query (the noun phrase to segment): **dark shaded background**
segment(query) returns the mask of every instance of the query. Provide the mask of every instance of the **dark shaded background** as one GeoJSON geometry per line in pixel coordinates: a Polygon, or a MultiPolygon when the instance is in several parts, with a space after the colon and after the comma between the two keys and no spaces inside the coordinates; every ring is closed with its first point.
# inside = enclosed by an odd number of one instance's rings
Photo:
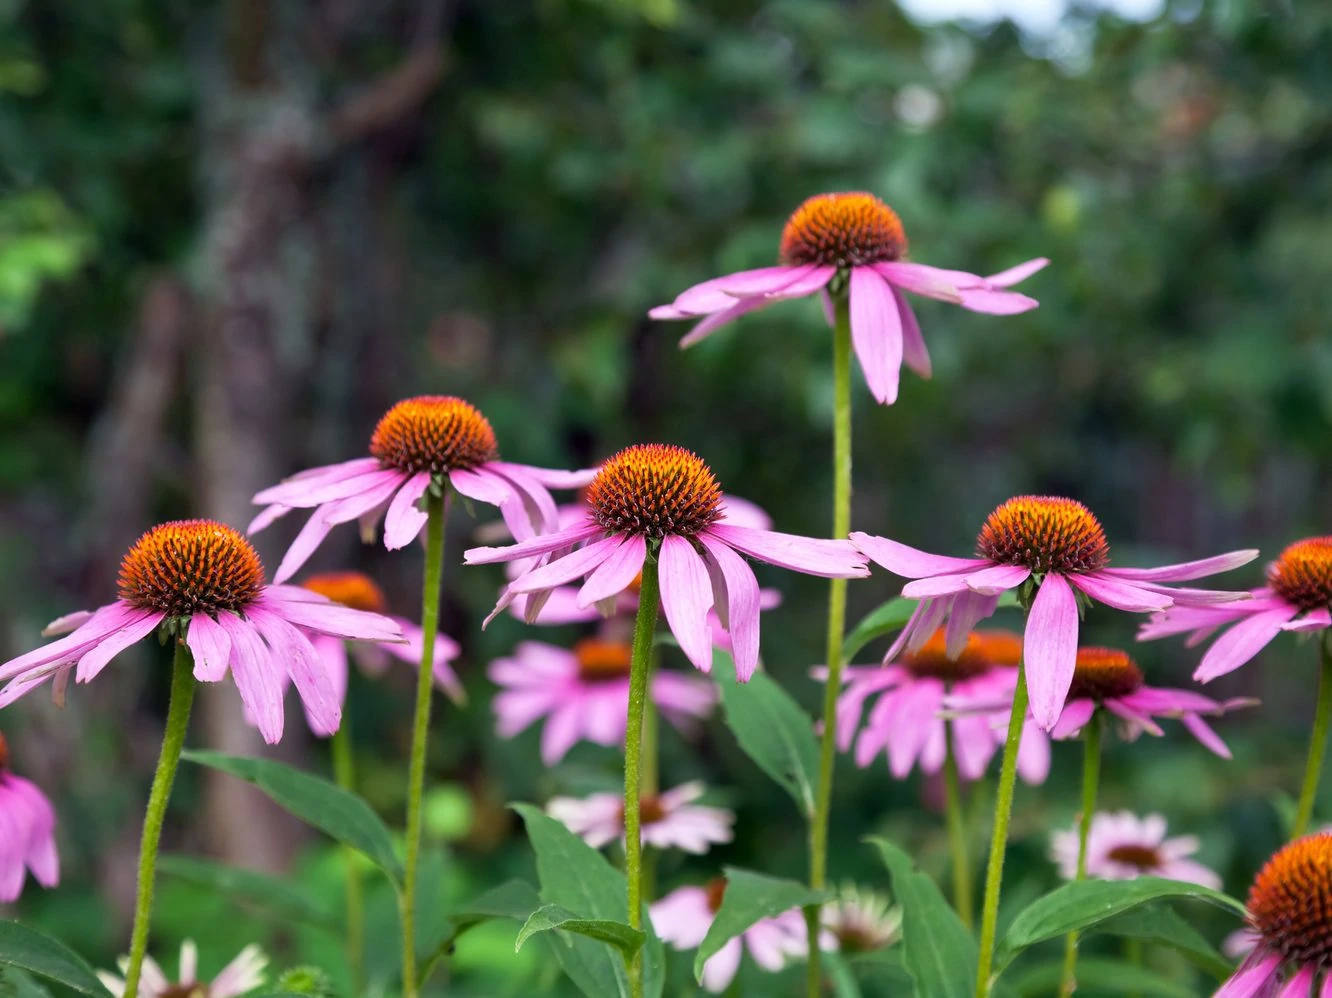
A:
{"type": "MultiPolygon", "coordinates": [[[[772,262],[783,218],[808,194],[870,189],[901,213],[915,260],[987,273],[1042,254],[1054,264],[1024,286],[1043,306],[1018,318],[991,318],[928,302],[918,309],[936,364],[933,382],[906,376],[900,403],[884,410],[855,388],[855,526],[935,550],[966,553],[987,510],[1015,492],[1050,491],[1080,497],[1101,515],[1120,563],[1151,562],[1252,545],[1273,556],[1285,542],[1328,528],[1332,358],[1325,320],[1332,307],[1332,10],[1321,4],[1175,3],[1148,25],[1075,7],[1054,37],[1024,39],[1012,25],[920,28],[884,2],[643,0],[225,2],[5,0],[0,9],[0,647],[7,656],[33,646],[46,619],[110,598],[121,552],[148,524],[200,514],[244,525],[252,492],[299,468],[361,455],[377,416],[395,400],[421,391],[463,394],[490,416],[507,459],[571,468],[643,438],[682,443],[705,455],[728,490],[763,503],[783,530],[821,534],[828,523],[831,349],[814,302],[775,306],[683,354],[674,345],[686,327],[648,322],[645,311],[706,276],[772,262]]],[[[4,713],[16,767],[58,798],[66,878],[57,893],[29,887],[19,912],[105,963],[123,946],[140,817],[165,705],[166,662],[146,645],[57,710],[36,696],[4,713]]],[[[1239,894],[1280,835],[1273,794],[1297,788],[1312,698],[1313,652],[1286,639],[1216,690],[1262,695],[1264,708],[1223,724],[1238,759],[1226,765],[1182,737],[1111,750],[1106,805],[1165,810],[1239,894]]],[[[440,710],[431,765],[442,896],[460,898],[528,866],[527,850],[502,802],[616,785],[616,755],[581,747],[554,773],[537,766],[534,737],[495,741],[483,665],[525,632],[508,619],[480,634],[499,576],[456,564],[474,522],[460,514],[451,527],[445,620],[463,647],[471,710],[440,710]]],[[[335,900],[338,856],[248,795],[185,772],[168,845],[294,875],[335,900]]],[[[697,747],[667,738],[667,783],[703,772],[740,811],[738,842],[708,858],[798,876],[806,863],[798,817],[715,724],[697,747]]],[[[859,836],[885,832],[943,870],[942,822],[922,809],[917,786],[845,765],[837,791],[834,874],[883,883],[859,836]]],[[[167,882],[159,924],[164,945],[190,931],[211,940],[205,967],[259,935],[286,961],[330,959],[337,946],[236,915],[229,904],[167,882]]],[[[369,798],[398,823],[411,676],[358,686],[352,707],[369,798]]],[[[822,651],[824,585],[771,572],[788,600],[763,623],[768,665],[813,709],[819,690],[803,676],[822,651]]],[[[1068,746],[1048,787],[1019,796],[1012,897],[1050,885],[1045,831],[1072,820],[1078,759],[1068,746]]],[[[533,948],[511,957],[512,928],[481,929],[458,954],[456,994],[524,994],[550,976],[533,948]]],[[[318,554],[318,567],[360,566],[384,582],[398,611],[414,616],[421,556],[361,546],[345,529],[318,554]]],[[[192,744],[259,753],[230,688],[204,695],[192,744]]],[[[1185,682],[1197,655],[1171,642],[1141,649],[1154,682],[1185,682]]],[[[322,770],[326,757],[292,711],[280,755],[322,770]]],[[[852,619],[897,590],[880,574],[851,588],[852,619]]],[[[1135,621],[1097,609],[1087,629],[1107,642],[1129,642],[1135,621]]],[[[710,876],[711,863],[666,861],[664,882],[710,876]]],[[[271,566],[298,525],[283,523],[258,541],[271,566]]],[[[1199,912],[1213,939],[1235,926],[1199,912]]],[[[1257,585],[1257,565],[1226,581],[1257,585]]]]}

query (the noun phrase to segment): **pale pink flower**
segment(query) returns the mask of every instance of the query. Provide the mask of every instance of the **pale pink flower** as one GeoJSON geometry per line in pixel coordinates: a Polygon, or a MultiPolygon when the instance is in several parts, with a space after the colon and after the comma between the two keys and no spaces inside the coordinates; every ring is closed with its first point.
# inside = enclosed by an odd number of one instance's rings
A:
{"type": "Polygon", "coordinates": [[[848,955],[871,952],[886,948],[900,939],[903,913],[899,907],[891,905],[887,899],[875,893],[861,890],[852,881],[841,886],[836,897],[820,909],[824,931],[820,949],[835,949],[848,955]]]}
{"type": "MultiPolygon", "coordinates": [[[[1127,880],[1150,876],[1193,883],[1220,890],[1222,880],[1215,872],[1189,858],[1199,849],[1199,841],[1194,835],[1166,839],[1167,823],[1161,815],[1150,815],[1142,819],[1127,810],[1115,813],[1101,812],[1094,814],[1089,832],[1087,852],[1087,874],[1092,879],[1127,880]]],[[[1052,834],[1051,856],[1065,879],[1072,880],[1076,877],[1080,844],[1077,826],[1070,830],[1058,831],[1052,834]]]]}
{"type": "Polygon", "coordinates": [[[120,574],[118,600],[96,610],[69,615],[52,625],[71,634],[0,665],[0,708],[54,678],[62,685],[74,669],[78,683],[92,681],[116,655],[157,631],[185,642],[193,656],[195,679],[218,683],[231,673],[248,715],[270,745],[280,740],[284,725],[283,693],[290,680],[310,715],[324,730],[337,730],[342,708],[332,680],[307,635],[313,633],[350,641],[391,642],[404,640],[399,626],[384,616],[339,606],[314,592],[298,587],[264,584],[263,566],[252,546],[236,530],[211,520],[187,520],[162,524],[145,533],[125,555],[120,574]]]}
{"type": "Polygon", "coordinates": [[[920,328],[903,290],[959,305],[972,311],[1004,315],[1021,313],[1037,307],[1037,300],[1007,289],[1047,266],[1048,259],[1034,259],[989,277],[904,261],[907,243],[900,219],[889,206],[872,194],[853,192],[820,195],[807,199],[789,219],[782,235],[779,266],[743,271],[705,281],[681,293],[673,302],[650,310],[651,318],[671,320],[703,318],[681,341],[681,347],[692,346],[736,318],[777,301],[820,294],[831,325],[833,313],[830,293],[848,294],[852,343],[872,394],[883,405],[896,401],[902,363],[926,379],[931,376],[931,363],[920,328]]]}
{"type": "Polygon", "coordinates": [[[508,584],[491,618],[523,594],[529,595],[528,614],[537,615],[548,592],[586,576],[577,601],[583,606],[614,602],[640,573],[649,556],[658,562],[661,606],[668,625],[689,661],[705,673],[711,669],[714,642],[707,614],[714,608],[732,641],[737,678],[746,682],[757,665],[759,642],[759,586],[743,554],[799,572],[828,577],[864,577],[869,573],[864,559],[847,541],[815,539],[734,525],[721,519],[721,491],[710,469],[696,454],[679,447],[652,444],[629,447],[602,465],[586,491],[591,513],[577,525],[504,548],[476,548],[465,552],[465,562],[475,565],[542,556],[544,562],[508,584]]]}
{"type": "Polygon", "coordinates": [[[0,903],[11,903],[20,898],[27,870],[43,887],[54,888],[59,882],[59,861],[54,834],[56,816],[50,801],[33,783],[14,774],[9,767],[9,750],[4,735],[0,732],[0,903]]]}
{"type": "Polygon", "coordinates": [[[372,436],[369,449],[372,456],[304,471],[258,493],[252,502],[267,507],[250,523],[247,533],[256,533],[296,507],[315,510],[288,550],[275,575],[275,583],[291,579],[337,524],[359,521],[363,535],[372,539],[379,520],[384,518],[384,546],[390,550],[403,548],[420,534],[428,518],[418,504],[429,489],[437,496],[446,483],[464,497],[496,506],[515,536],[524,539],[555,528],[557,513],[549,488],[577,488],[587,483],[594,472],[565,472],[499,461],[495,435],[487,419],[466,401],[450,396],[423,396],[399,402],[382,417],[372,436]]]}
{"type": "MultiPolygon", "coordinates": [[[[199,981],[198,976],[198,952],[195,944],[188,940],[182,944],[177,979],[173,982],[150,956],[144,959],[136,998],[235,998],[250,993],[264,984],[268,959],[256,945],[248,946],[211,981],[199,981]]],[[[125,998],[125,980],[104,971],[97,971],[98,978],[115,998],[125,998]]],[[[123,957],[119,962],[122,974],[126,972],[129,960],[123,957]]]]}
{"type": "MultiPolygon", "coordinates": [[[[579,641],[571,651],[544,642],[519,642],[512,657],[495,660],[487,673],[502,690],[492,701],[499,736],[511,738],[541,718],[547,718],[541,738],[541,758],[548,767],[560,761],[572,746],[582,739],[608,747],[622,747],[626,732],[629,692],[630,645],[620,641],[592,638],[579,641]]],[[[710,715],[718,697],[714,684],[700,677],[656,668],[650,679],[650,696],[665,718],[678,728],[687,730],[695,720],[710,715]]]]}
{"type": "MultiPolygon", "coordinates": [[[[804,922],[798,908],[775,917],[762,919],[729,941],[703,965],[702,986],[714,995],[725,991],[739,970],[744,948],[748,950],[757,965],[770,972],[781,971],[791,957],[804,957],[808,951],[804,922]]],[[[688,886],[678,888],[650,906],[649,913],[653,927],[660,938],[680,950],[694,949],[702,943],[723,900],[726,884],[724,878],[716,878],[704,887],[688,886]]]]}
{"type": "Polygon", "coordinates": [[[1093,600],[1128,612],[1154,612],[1174,605],[1205,604],[1247,598],[1247,594],[1176,588],[1163,583],[1191,580],[1238,567],[1254,559],[1256,550],[1237,551],[1197,561],[1149,569],[1109,568],[1109,545],[1098,519],[1082,503],[1060,497],[1020,496],[1004,502],[988,518],[977,540],[978,558],[961,558],[929,554],[888,539],[854,532],[850,539],[864,554],[893,573],[914,580],[903,587],[902,595],[922,601],[888,655],[918,647],[947,619],[950,651],[955,652],[975,624],[993,613],[1002,592],[1021,588],[1029,606],[1024,642],[1024,659],[1034,718],[1043,729],[1051,730],[1061,714],[1072,679],[1078,643],[1079,599],[1093,600]]]}
{"type": "MultiPolygon", "coordinates": [[[[660,849],[677,848],[696,855],[706,853],[712,845],[730,842],[733,836],[734,813],[725,809],[700,805],[693,803],[705,794],[705,787],[700,781],[693,781],[657,795],[643,795],[640,800],[640,833],[642,842],[660,849]]],[[[625,838],[623,798],[615,793],[600,793],[583,798],[555,797],[547,804],[547,812],[596,849],[625,838]]]]}
{"type": "Polygon", "coordinates": [[[1332,536],[1305,539],[1289,545],[1267,568],[1268,586],[1251,591],[1251,599],[1230,606],[1175,607],[1152,617],[1139,631],[1139,640],[1150,640],[1177,634],[1189,634],[1189,647],[1202,642],[1224,627],[1230,628],[1213,642],[1194,673],[1194,680],[1206,683],[1247,663],[1281,632],[1310,633],[1329,629],[1332,622],[1332,536]]]}

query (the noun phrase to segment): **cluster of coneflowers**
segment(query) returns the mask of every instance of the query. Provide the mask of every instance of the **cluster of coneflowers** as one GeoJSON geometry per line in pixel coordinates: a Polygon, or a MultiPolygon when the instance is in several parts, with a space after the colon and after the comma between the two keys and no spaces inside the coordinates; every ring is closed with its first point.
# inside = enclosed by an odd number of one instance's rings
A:
{"type": "MultiPolygon", "coordinates": [[[[547,810],[595,848],[623,849],[628,925],[639,929],[645,906],[658,935],[681,949],[699,946],[726,897],[725,878],[682,884],[659,899],[645,896],[643,846],[701,855],[732,838],[735,814],[709,803],[702,783],[658,787],[654,734],[657,714],[687,733],[713,711],[718,692],[707,678],[658,667],[659,613],[686,660],[705,674],[722,648],[743,684],[760,668],[760,618],[780,597],[760,587],[751,560],[830,580],[826,662],[813,671],[825,686],[819,778],[810,820],[810,888],[825,891],[833,761],[838,748],[864,768],[883,755],[892,778],[943,774],[957,914],[972,925],[964,788],[1001,758],[979,931],[978,998],[989,995],[1004,855],[1017,775],[1034,785],[1047,777],[1053,741],[1080,739],[1084,750],[1083,809],[1076,829],[1052,836],[1052,857],[1066,879],[1157,876],[1215,886],[1220,878],[1193,860],[1193,837],[1168,838],[1163,818],[1094,812],[1102,737],[1110,729],[1129,741],[1173,718],[1217,756],[1230,754],[1207,720],[1250,703],[1151,685],[1126,650],[1079,646],[1080,618],[1096,605],[1147,616],[1140,639],[1187,633],[1190,645],[1213,640],[1194,677],[1202,683],[1240,667],[1282,631],[1317,634],[1323,679],[1293,839],[1259,874],[1249,898],[1248,955],[1220,995],[1332,995],[1332,834],[1307,835],[1332,708],[1332,537],[1296,542],[1268,567],[1266,586],[1246,593],[1187,585],[1254,560],[1251,549],[1155,568],[1117,567],[1098,517],[1074,499],[1026,494],[1001,503],[980,527],[971,556],[937,555],[851,529],[850,374],[853,351],[877,402],[894,403],[902,364],[928,378],[930,355],[905,291],[993,315],[1021,314],[1038,303],[1011,288],[1047,264],[1035,259],[988,277],[910,262],[899,217],[873,195],[825,194],[801,204],[783,231],[779,265],[710,279],[651,312],[658,319],[698,319],[682,346],[780,300],[818,295],[833,333],[834,485],[831,538],[777,532],[759,507],[726,494],[703,458],[682,447],[650,442],[625,447],[596,468],[566,472],[502,461],[490,422],[466,400],[440,394],[398,402],[374,427],[367,456],[302,472],[258,494],[251,534],[296,510],[310,511],[269,584],[255,550],[238,530],[210,520],[177,521],[150,528],[124,557],[115,601],[53,623],[54,641],[0,666],[0,707],[49,682],[62,699],[69,679],[89,683],[130,646],[155,635],[174,648],[170,710],[144,828],[133,931],[122,977],[104,979],[117,995],[240,994],[262,980],[263,956],[248,950],[211,984],[196,982],[194,947],[184,950],[175,983],[146,955],[158,842],[197,683],[233,680],[248,719],[270,744],[283,736],[285,695],[294,684],[313,734],[330,737],[340,783],[355,786],[343,713],[350,659],[372,676],[396,658],[419,666],[407,795],[405,876],[400,894],[403,994],[418,995],[415,917],[426,751],[434,686],[462,705],[462,689],[450,666],[459,647],[437,629],[446,517],[454,494],[497,508],[510,544],[467,550],[466,565],[506,564],[509,573],[491,617],[506,610],[535,625],[601,622],[572,648],[530,639],[490,666],[498,731],[507,738],[541,722],[540,759],[552,766],[580,741],[624,750],[624,793],[550,800],[547,810]],[[395,551],[421,537],[426,551],[421,623],[391,615],[375,582],[355,572],[324,573],[290,584],[336,525],[354,523],[395,551]],[[918,604],[879,666],[848,666],[843,660],[847,579],[869,577],[872,563],[908,581],[901,592],[918,604]],[[1026,616],[1022,635],[981,627],[1007,596],[1026,616]],[[551,490],[577,490],[573,503],[558,507],[551,490]]],[[[821,993],[820,951],[877,949],[895,941],[901,916],[883,899],[844,887],[835,902],[758,920],[715,952],[702,968],[702,985],[719,993],[732,981],[746,952],[763,969],[807,961],[811,998],[821,993]]],[[[58,881],[53,809],[36,786],[12,773],[0,738],[0,901],[17,898],[27,869],[45,887],[58,881]]],[[[1076,940],[1070,936],[1063,990],[1075,988],[1076,940]]],[[[632,960],[631,992],[642,994],[642,958],[632,960]]]]}

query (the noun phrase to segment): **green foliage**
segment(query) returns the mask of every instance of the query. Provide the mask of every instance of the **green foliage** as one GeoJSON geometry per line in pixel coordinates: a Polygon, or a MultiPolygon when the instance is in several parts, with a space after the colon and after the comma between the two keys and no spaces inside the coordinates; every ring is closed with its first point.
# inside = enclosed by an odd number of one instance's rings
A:
{"type": "Polygon", "coordinates": [[[1141,940],[1164,946],[1185,957],[1218,980],[1227,978],[1234,969],[1233,962],[1225,957],[1176,912],[1165,905],[1146,904],[1096,924],[1091,931],[1141,940]]]}
{"type": "MultiPolygon", "coordinates": [[[[1157,998],[1196,998],[1198,991],[1171,980],[1151,970],[1120,961],[1096,957],[1083,956],[1078,959],[1076,978],[1079,990],[1124,994],[1135,994],[1157,998]]],[[[1008,982],[1012,990],[1023,998],[1041,998],[1058,993],[1063,968],[1061,960],[1052,960],[1025,969],[1008,982]]]]}
{"type": "Polygon", "coordinates": [[[242,907],[276,920],[281,924],[299,923],[327,930],[338,929],[338,920],[308,893],[283,879],[210,861],[182,855],[163,855],[158,858],[158,876],[173,878],[214,891],[221,896],[229,898],[242,907]]]}
{"type": "Polygon", "coordinates": [[[625,960],[629,961],[645,942],[645,934],[621,921],[606,919],[590,919],[577,915],[558,905],[548,904],[532,912],[522,927],[515,941],[515,951],[520,950],[525,942],[534,935],[549,931],[570,932],[610,945],[621,952],[625,960]]]}
{"type": "Polygon", "coordinates": [[[697,951],[694,962],[694,976],[701,982],[704,964],[731,939],[741,934],[762,919],[774,917],[792,909],[829,900],[826,892],[814,891],[804,884],[792,880],[773,877],[728,866],[724,871],[727,883],[720,908],[697,951]]]}
{"type": "Polygon", "coordinates": [[[86,961],[63,943],[16,922],[0,922],[0,966],[15,967],[62,985],[91,998],[106,998],[109,994],[86,961]]]}
{"type": "Polygon", "coordinates": [[[861,649],[879,637],[896,632],[905,626],[918,604],[915,600],[898,597],[881,604],[859,621],[844,640],[842,656],[844,662],[852,662],[861,649]]]}

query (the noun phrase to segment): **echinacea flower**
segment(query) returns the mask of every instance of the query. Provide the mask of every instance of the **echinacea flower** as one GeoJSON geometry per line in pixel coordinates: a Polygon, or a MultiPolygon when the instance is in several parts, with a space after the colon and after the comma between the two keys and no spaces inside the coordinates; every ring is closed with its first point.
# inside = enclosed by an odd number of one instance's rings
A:
{"type": "MultiPolygon", "coordinates": [[[[257,945],[248,946],[215,977],[207,982],[198,980],[198,952],[195,944],[187,939],[181,946],[177,981],[170,980],[159,965],[150,957],[145,958],[136,998],[236,998],[249,993],[264,984],[268,960],[257,945]]],[[[125,981],[105,971],[97,971],[97,977],[115,998],[125,998],[125,981]]],[[[123,974],[128,964],[128,958],[122,958],[119,963],[123,974]]]]}
{"type": "MultiPolygon", "coordinates": [[[[659,849],[676,848],[695,854],[705,854],[712,845],[730,842],[733,836],[734,813],[725,809],[693,804],[705,793],[702,782],[693,781],[657,795],[643,795],[640,800],[641,840],[659,849]]],[[[547,804],[547,812],[596,849],[625,837],[623,799],[619,794],[602,793],[583,798],[556,797],[547,804]]]]}
{"type": "MultiPolygon", "coordinates": [[[[804,923],[798,908],[774,917],[761,919],[739,935],[730,939],[703,966],[701,982],[706,991],[717,994],[726,990],[738,971],[745,948],[761,969],[773,972],[781,970],[791,957],[801,957],[808,953],[804,923]]],[[[702,943],[722,903],[727,885],[725,878],[716,878],[703,887],[687,886],[678,888],[650,906],[649,913],[653,927],[660,938],[680,950],[694,949],[702,943]]]]}
{"type": "MultiPolygon", "coordinates": [[[[881,666],[849,667],[843,671],[845,686],[837,702],[837,742],[840,751],[850,751],[854,740],[856,765],[866,767],[885,750],[893,778],[904,779],[917,763],[925,774],[939,773],[944,766],[949,728],[960,775],[967,780],[979,780],[1004,738],[987,714],[1005,701],[1010,706],[1016,686],[1016,658],[1010,663],[995,660],[990,649],[1000,648],[1000,654],[1020,655],[1020,641],[1006,632],[973,632],[956,657],[948,657],[944,632],[940,629],[915,651],[902,651],[893,662],[881,666]],[[955,703],[984,703],[985,711],[962,710],[945,719],[944,709],[955,703]],[[860,728],[864,704],[877,695],[878,699],[860,728]]],[[[1022,740],[1018,758],[1018,772],[1028,784],[1042,783],[1050,770],[1049,740],[1038,729],[1022,740]]],[[[827,669],[817,669],[816,678],[826,679],[827,669]]]]}
{"type": "Polygon", "coordinates": [[[315,510],[287,552],[274,577],[281,584],[297,572],[336,524],[359,521],[364,535],[372,538],[379,519],[384,518],[384,547],[399,550],[418,536],[428,520],[418,504],[429,489],[438,496],[446,483],[466,498],[497,506],[513,534],[521,540],[555,527],[556,509],[548,488],[579,488],[590,479],[592,472],[566,472],[500,461],[494,430],[480,411],[462,399],[449,396],[422,396],[398,402],[381,418],[372,435],[369,448],[371,456],[304,471],[258,493],[252,501],[266,507],[249,526],[247,533],[256,533],[296,507],[315,510]]]}
{"type": "Polygon", "coordinates": [[[863,191],[819,195],[805,200],[790,217],[782,234],[778,266],[739,272],[706,281],[682,292],[672,303],[652,309],[649,316],[660,320],[703,319],[680,342],[681,347],[692,346],[732,320],[771,303],[821,293],[831,323],[830,294],[848,294],[852,342],[871,392],[880,403],[892,404],[896,399],[902,362],[922,377],[931,377],[931,363],[920,328],[903,290],[959,305],[971,311],[1003,315],[1022,313],[1038,306],[1037,300],[1007,289],[1045,267],[1049,260],[1037,258],[988,277],[906,261],[907,239],[898,215],[880,199],[863,191]]]}
{"type": "Polygon", "coordinates": [[[310,715],[324,730],[337,730],[342,707],[332,680],[306,634],[321,634],[352,641],[391,642],[404,640],[397,623],[381,615],[340,606],[320,595],[298,587],[264,584],[264,569],[252,545],[235,530],[214,520],[171,521],[148,530],[128,551],[121,565],[117,600],[94,611],[71,614],[61,624],[72,631],[60,639],[0,665],[0,706],[6,706],[51,679],[75,669],[78,683],[94,680],[114,657],[157,630],[186,644],[194,658],[194,677],[201,682],[220,682],[230,671],[248,715],[270,745],[280,740],[284,725],[283,693],[290,679],[310,715]]]}
{"type": "Polygon", "coordinates": [[[831,947],[845,954],[851,955],[876,951],[892,945],[900,939],[903,911],[879,894],[859,889],[853,882],[842,886],[833,900],[823,906],[821,915],[825,936],[830,937],[831,947]]]}
{"type": "MultiPolygon", "coordinates": [[[[308,577],[299,586],[324,597],[338,605],[384,616],[398,626],[405,640],[394,642],[372,642],[346,641],[338,636],[316,633],[307,635],[332,682],[339,704],[345,704],[348,685],[348,653],[364,673],[372,676],[383,674],[391,657],[419,669],[422,655],[424,633],[418,625],[402,617],[386,614],[387,600],[378,585],[366,575],[351,571],[316,573],[308,577]]],[[[465,693],[450,664],[461,653],[457,643],[443,633],[437,633],[434,649],[433,677],[436,686],[442,690],[457,704],[466,701],[465,693]]],[[[335,732],[323,729],[320,721],[307,710],[307,722],[316,736],[327,737],[335,732]]]]}
{"type": "Polygon", "coordinates": [[[846,541],[816,539],[729,524],[722,519],[720,487],[708,466],[696,454],[678,446],[649,444],[627,447],[606,462],[586,489],[590,515],[572,527],[502,548],[473,548],[464,554],[471,566],[547,555],[550,559],[508,584],[491,617],[520,595],[530,594],[529,614],[539,613],[541,600],[553,589],[586,576],[577,600],[582,607],[617,598],[641,572],[649,556],[658,562],[661,605],[667,622],[688,659],[704,673],[712,668],[713,640],[707,614],[714,608],[732,641],[737,678],[746,682],[757,665],[759,645],[759,586],[742,554],[795,571],[826,577],[865,577],[869,570],[863,557],[846,541]]]}
{"type": "Polygon", "coordinates": [[[1033,715],[1042,729],[1051,730],[1061,714],[1074,673],[1082,597],[1128,612],[1156,612],[1174,605],[1205,604],[1247,598],[1247,594],[1167,587],[1164,583],[1196,579],[1244,565],[1258,555],[1254,550],[1238,551],[1190,562],[1148,569],[1110,568],[1109,545],[1100,522],[1084,504],[1063,497],[1021,496],[1006,501],[990,514],[976,541],[977,558],[961,558],[929,554],[891,540],[862,533],[851,533],[851,541],[872,560],[897,575],[914,580],[903,587],[902,595],[922,600],[891,652],[919,646],[947,617],[951,651],[977,622],[993,613],[1002,592],[1022,587],[1028,612],[1024,641],[1024,659],[1033,715]]]}
{"type": "MultiPolygon", "coordinates": [[[[1199,840],[1194,836],[1166,838],[1167,824],[1163,817],[1155,814],[1141,818],[1127,810],[1115,813],[1099,812],[1093,815],[1087,843],[1087,875],[1092,878],[1111,880],[1129,880],[1145,876],[1151,876],[1193,883],[1216,889],[1221,887],[1221,878],[1213,871],[1189,858],[1199,849],[1199,840]]],[[[1064,879],[1076,880],[1080,845],[1079,829],[1053,832],[1051,854],[1064,879]]]]}
{"type": "Polygon", "coordinates": [[[1133,740],[1144,731],[1157,736],[1164,734],[1153,717],[1176,718],[1203,745],[1220,757],[1229,759],[1232,753],[1200,715],[1219,716],[1234,709],[1255,705],[1257,701],[1244,698],[1218,701],[1188,690],[1147,686],[1141,670],[1128,654],[1122,650],[1102,647],[1083,647],[1078,650],[1073,680],[1063,712],[1051,733],[1056,740],[1074,737],[1089,723],[1098,709],[1104,709],[1119,720],[1118,730],[1123,740],[1133,740]]]}
{"type": "Polygon", "coordinates": [[[0,732],[0,903],[12,903],[18,899],[22,891],[26,869],[43,886],[49,888],[57,886],[59,879],[59,861],[54,834],[56,816],[50,801],[32,782],[13,774],[9,767],[9,751],[5,736],[0,732]]]}
{"type": "MultiPolygon", "coordinates": [[[[542,717],[547,717],[541,739],[541,759],[547,766],[557,764],[577,741],[585,740],[608,747],[622,746],[626,735],[631,647],[625,642],[599,638],[586,638],[569,650],[541,642],[519,642],[512,657],[499,659],[491,664],[487,675],[503,689],[492,701],[500,737],[511,738],[542,717]]],[[[650,677],[650,699],[674,726],[685,729],[693,719],[707,717],[717,701],[717,690],[711,682],[699,677],[657,668],[650,677]]]]}
{"type": "Polygon", "coordinates": [[[1216,998],[1325,998],[1332,993],[1332,872],[1332,832],[1321,832],[1295,840],[1278,851],[1260,871],[1250,891],[1247,905],[1248,925],[1258,945],[1216,993],[1216,998]]]}
{"type": "Polygon", "coordinates": [[[1207,650],[1194,674],[1194,680],[1205,683],[1242,667],[1282,631],[1306,633],[1332,629],[1332,536],[1308,538],[1289,545],[1267,568],[1267,586],[1253,591],[1251,599],[1233,605],[1172,608],[1151,618],[1139,631],[1139,640],[1150,640],[1176,634],[1190,633],[1190,646],[1207,639],[1219,629],[1229,627],[1207,650]]]}

